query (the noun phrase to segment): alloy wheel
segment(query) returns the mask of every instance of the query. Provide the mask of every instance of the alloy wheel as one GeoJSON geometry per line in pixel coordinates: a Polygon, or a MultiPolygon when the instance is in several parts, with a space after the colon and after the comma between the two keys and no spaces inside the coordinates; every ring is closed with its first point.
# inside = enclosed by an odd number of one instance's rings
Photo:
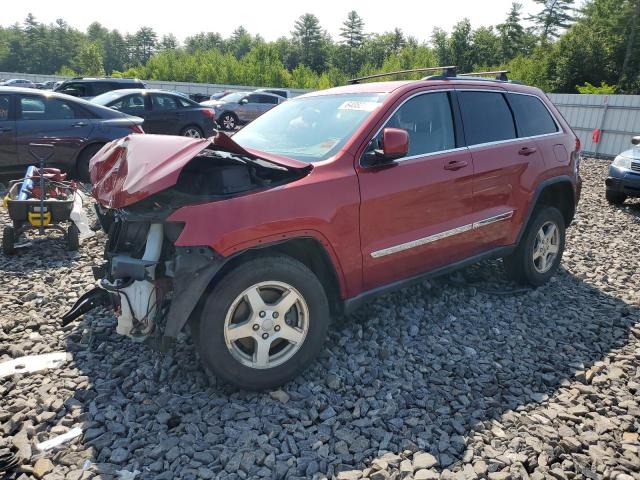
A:
{"type": "Polygon", "coordinates": [[[553,221],[548,221],[541,226],[536,236],[533,249],[533,261],[535,270],[539,273],[543,274],[547,272],[551,269],[558,254],[560,243],[560,234],[558,226],[553,221]]]}
{"type": "Polygon", "coordinates": [[[234,358],[244,365],[256,369],[272,368],[289,360],[298,352],[304,341],[309,328],[309,309],[304,298],[294,287],[283,282],[269,281],[253,285],[236,297],[227,312],[224,325],[225,344],[234,358]]]}
{"type": "Polygon", "coordinates": [[[222,122],[223,120],[223,127],[227,130],[231,130],[235,129],[235,122],[236,124],[234,117],[228,114],[223,117],[222,122]]]}
{"type": "Polygon", "coordinates": [[[202,136],[199,130],[195,128],[189,128],[185,130],[184,135],[184,136],[194,138],[201,138],[202,136]]]}

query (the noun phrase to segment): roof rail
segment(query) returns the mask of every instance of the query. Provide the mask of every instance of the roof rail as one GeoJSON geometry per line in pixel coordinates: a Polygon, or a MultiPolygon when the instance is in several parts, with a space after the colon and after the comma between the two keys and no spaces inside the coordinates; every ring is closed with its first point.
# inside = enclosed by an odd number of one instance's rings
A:
{"type": "Polygon", "coordinates": [[[497,71],[473,72],[460,74],[457,76],[461,77],[480,76],[478,77],[484,76],[495,75],[495,80],[505,81],[509,81],[507,74],[511,72],[507,70],[499,70],[497,71]]]}
{"type": "Polygon", "coordinates": [[[358,78],[351,79],[346,82],[351,85],[360,83],[361,81],[376,78],[421,72],[430,72],[443,70],[443,77],[456,77],[457,66],[440,66],[438,67],[433,67],[403,70],[385,73],[376,74],[358,78]]]}

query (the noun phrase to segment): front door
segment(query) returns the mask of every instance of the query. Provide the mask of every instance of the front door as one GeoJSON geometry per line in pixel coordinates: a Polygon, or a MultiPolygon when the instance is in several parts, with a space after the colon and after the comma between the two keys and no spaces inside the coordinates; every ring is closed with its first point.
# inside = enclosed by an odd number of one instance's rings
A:
{"type": "MultiPolygon", "coordinates": [[[[436,91],[431,93],[425,92],[409,97],[387,120],[384,127],[402,128],[408,131],[410,142],[408,155],[391,166],[383,168],[357,166],[361,193],[361,244],[363,255],[363,283],[367,290],[421,273],[448,264],[460,258],[456,248],[457,236],[468,233],[472,220],[473,211],[472,190],[473,166],[471,155],[464,146],[457,144],[451,105],[451,92],[436,91]]],[[[367,148],[378,148],[381,131],[367,148]]]]}
{"type": "Polygon", "coordinates": [[[16,129],[12,103],[12,96],[4,94],[0,96],[0,169],[6,171],[10,171],[14,170],[17,162],[16,129]]]}

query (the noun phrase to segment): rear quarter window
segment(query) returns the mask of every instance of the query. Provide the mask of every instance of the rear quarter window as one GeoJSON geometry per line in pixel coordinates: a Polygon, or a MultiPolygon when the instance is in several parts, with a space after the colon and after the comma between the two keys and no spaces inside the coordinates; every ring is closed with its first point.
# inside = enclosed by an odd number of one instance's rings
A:
{"type": "Polygon", "coordinates": [[[502,93],[494,92],[468,91],[460,91],[459,95],[460,105],[467,145],[474,145],[492,142],[516,139],[516,129],[511,111],[502,93]]]}
{"type": "Polygon", "coordinates": [[[554,133],[558,131],[557,125],[549,111],[540,99],[531,95],[514,94],[508,94],[509,102],[514,113],[519,137],[528,137],[554,133]]]}

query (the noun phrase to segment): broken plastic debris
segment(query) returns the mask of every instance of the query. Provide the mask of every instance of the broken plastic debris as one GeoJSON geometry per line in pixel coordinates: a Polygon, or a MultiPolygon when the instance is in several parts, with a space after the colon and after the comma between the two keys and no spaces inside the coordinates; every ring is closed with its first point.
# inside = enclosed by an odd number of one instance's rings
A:
{"type": "Polygon", "coordinates": [[[15,374],[36,372],[36,371],[60,367],[67,359],[67,352],[54,352],[45,354],[25,356],[21,357],[1,363],[0,364],[0,378],[15,374]]]}
{"type": "Polygon", "coordinates": [[[134,480],[138,474],[142,473],[136,469],[132,472],[125,470],[119,470],[115,472],[120,476],[118,478],[122,480],[134,480]]]}
{"type": "Polygon", "coordinates": [[[81,435],[82,433],[82,428],[76,427],[63,434],[43,442],[37,444],[36,447],[38,450],[43,451],[49,450],[53,448],[71,440],[81,435]]]}

